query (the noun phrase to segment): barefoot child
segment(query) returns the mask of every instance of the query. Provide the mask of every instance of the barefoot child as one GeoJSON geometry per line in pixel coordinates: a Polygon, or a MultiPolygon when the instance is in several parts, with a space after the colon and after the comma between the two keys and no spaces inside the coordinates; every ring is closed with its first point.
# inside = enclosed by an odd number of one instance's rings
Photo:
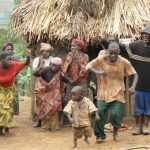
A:
{"type": "Polygon", "coordinates": [[[72,96],[72,100],[70,100],[66,107],[65,106],[64,110],[63,110],[68,117],[71,123],[72,123],[74,135],[74,143],[73,148],[77,147],[77,139],[82,137],[84,134],[84,141],[89,144],[88,137],[91,137],[91,131],[90,114],[94,112],[95,112],[96,116],[97,121],[98,120],[100,119],[97,112],[97,108],[95,106],[91,101],[91,100],[83,96],[84,91],[82,86],[76,86],[72,88],[71,92],[72,96]]]}

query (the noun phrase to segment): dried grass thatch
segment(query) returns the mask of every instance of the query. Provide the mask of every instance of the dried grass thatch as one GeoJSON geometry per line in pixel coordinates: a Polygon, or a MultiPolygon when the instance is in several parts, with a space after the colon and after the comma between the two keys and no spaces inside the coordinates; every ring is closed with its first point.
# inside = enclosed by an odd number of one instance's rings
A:
{"type": "Polygon", "coordinates": [[[23,0],[22,3],[13,10],[11,18],[11,25],[14,32],[21,34],[27,37],[29,42],[34,41],[39,41],[45,38],[52,39],[56,38],[61,40],[65,38],[71,39],[73,36],[77,36],[82,39],[86,39],[93,38],[96,36],[114,35],[123,36],[130,35],[134,36],[138,36],[139,32],[143,27],[146,24],[150,22],[150,0],[33,0],[27,1],[29,0],[23,0]]]}

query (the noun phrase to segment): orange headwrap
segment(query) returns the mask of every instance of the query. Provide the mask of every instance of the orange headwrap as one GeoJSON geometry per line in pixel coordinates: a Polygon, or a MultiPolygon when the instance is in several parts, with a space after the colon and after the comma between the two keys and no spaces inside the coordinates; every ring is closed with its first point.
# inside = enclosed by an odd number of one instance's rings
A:
{"type": "Polygon", "coordinates": [[[79,39],[73,39],[72,44],[74,44],[80,47],[82,52],[85,52],[86,51],[86,47],[84,41],[79,39]]]}

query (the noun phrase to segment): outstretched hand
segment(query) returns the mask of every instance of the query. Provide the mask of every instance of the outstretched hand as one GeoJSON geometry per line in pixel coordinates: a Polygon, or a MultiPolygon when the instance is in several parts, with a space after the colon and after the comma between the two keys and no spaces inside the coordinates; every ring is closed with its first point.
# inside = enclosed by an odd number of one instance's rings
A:
{"type": "Polygon", "coordinates": [[[26,56],[31,56],[31,51],[28,49],[26,49],[26,56]]]}
{"type": "Polygon", "coordinates": [[[133,95],[135,91],[135,88],[131,87],[128,89],[130,94],[133,95]]]}
{"type": "Polygon", "coordinates": [[[100,117],[97,111],[96,110],[95,115],[96,120],[100,120],[100,117]]]}
{"type": "Polygon", "coordinates": [[[75,80],[70,80],[70,84],[74,84],[75,82],[75,80]]]}
{"type": "Polygon", "coordinates": [[[69,118],[70,123],[74,123],[75,122],[73,118],[69,118]]]}

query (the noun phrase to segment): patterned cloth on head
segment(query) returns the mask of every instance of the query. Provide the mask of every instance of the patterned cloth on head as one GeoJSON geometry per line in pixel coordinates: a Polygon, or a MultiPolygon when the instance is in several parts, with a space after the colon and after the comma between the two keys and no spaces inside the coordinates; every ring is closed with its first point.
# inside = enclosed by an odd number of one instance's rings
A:
{"type": "Polygon", "coordinates": [[[86,47],[84,41],[83,41],[79,39],[73,39],[72,44],[74,44],[80,47],[82,52],[85,52],[86,51],[86,47]]]}
{"type": "Polygon", "coordinates": [[[52,60],[52,64],[54,64],[60,66],[62,65],[62,59],[58,57],[54,57],[52,60]]]}
{"type": "Polygon", "coordinates": [[[41,43],[40,47],[40,51],[46,51],[44,50],[48,51],[52,51],[53,49],[53,48],[50,44],[46,43],[41,43]]]}

